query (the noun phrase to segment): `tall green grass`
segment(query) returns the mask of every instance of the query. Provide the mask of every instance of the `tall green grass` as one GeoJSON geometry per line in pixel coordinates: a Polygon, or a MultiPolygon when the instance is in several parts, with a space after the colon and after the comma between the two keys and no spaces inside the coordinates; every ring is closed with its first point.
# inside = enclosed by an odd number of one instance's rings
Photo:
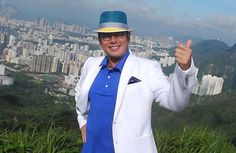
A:
{"type": "Polygon", "coordinates": [[[184,130],[177,133],[175,132],[162,132],[161,130],[156,133],[156,138],[158,146],[158,149],[160,153],[236,153],[236,148],[232,145],[230,144],[229,139],[228,137],[227,137],[222,133],[214,131],[209,131],[211,130],[206,127],[186,127],[183,129],[184,130]]]}
{"type": "MultiPolygon", "coordinates": [[[[78,129],[73,130],[68,130],[58,127],[50,126],[42,130],[36,127],[32,129],[28,129],[16,131],[4,130],[0,131],[0,153],[81,153],[82,143],[80,136],[80,133],[78,129]]],[[[224,134],[217,132],[211,131],[205,127],[196,128],[192,127],[186,127],[178,132],[169,132],[161,130],[157,130],[155,136],[157,143],[159,153],[236,153],[236,148],[229,143],[229,139],[224,134]]]]}
{"type": "Polygon", "coordinates": [[[79,131],[77,130],[68,130],[62,129],[64,128],[50,126],[50,127],[42,130],[35,128],[32,130],[25,129],[24,131],[12,131],[2,130],[0,134],[0,153],[79,153],[81,149],[82,145],[82,140],[81,142],[79,131]]]}

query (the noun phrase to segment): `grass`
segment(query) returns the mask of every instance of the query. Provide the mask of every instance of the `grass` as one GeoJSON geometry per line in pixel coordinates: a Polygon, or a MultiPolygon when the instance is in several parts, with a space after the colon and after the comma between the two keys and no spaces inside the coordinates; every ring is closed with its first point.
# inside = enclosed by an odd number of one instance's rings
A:
{"type": "Polygon", "coordinates": [[[34,129],[28,130],[30,129],[26,129],[23,131],[12,131],[2,130],[0,134],[0,153],[73,153],[78,152],[80,151],[82,146],[82,142],[79,135],[79,131],[77,130],[66,130],[59,127],[55,128],[57,127],[49,126],[51,127],[46,128],[39,132],[36,126],[34,129]]]}
{"type": "Polygon", "coordinates": [[[210,129],[206,127],[186,127],[183,129],[184,130],[177,133],[175,132],[169,133],[163,132],[161,131],[157,132],[156,137],[157,142],[159,151],[161,153],[236,153],[236,148],[232,145],[229,142],[229,138],[227,137],[222,133],[214,131],[210,131],[210,129]]]}
{"type": "MultiPolygon", "coordinates": [[[[32,129],[19,130],[19,131],[2,130],[0,134],[0,153],[77,153],[81,151],[82,146],[82,142],[80,136],[79,130],[66,130],[60,127],[54,127],[52,125],[42,130],[41,130],[36,127],[32,129]]],[[[227,137],[221,133],[217,132],[211,131],[206,127],[194,128],[196,127],[186,127],[178,133],[174,132],[170,133],[162,130],[157,130],[155,136],[157,143],[159,153],[236,153],[236,148],[232,146],[229,142],[227,137]]]]}

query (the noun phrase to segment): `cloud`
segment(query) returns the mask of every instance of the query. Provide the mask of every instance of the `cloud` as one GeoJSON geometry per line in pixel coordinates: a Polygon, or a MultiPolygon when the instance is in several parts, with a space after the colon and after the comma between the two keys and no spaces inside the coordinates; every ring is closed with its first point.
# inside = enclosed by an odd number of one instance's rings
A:
{"type": "MultiPolygon", "coordinates": [[[[235,37],[236,31],[236,16],[229,16],[222,13],[217,15],[211,14],[211,17],[202,10],[201,12],[196,12],[187,7],[182,7],[180,3],[175,4],[170,0],[121,0],[117,1],[113,0],[52,0],[9,0],[5,2],[10,2],[26,12],[25,14],[31,14],[37,16],[45,16],[51,18],[59,19],[71,23],[76,23],[86,25],[92,29],[97,27],[100,13],[105,10],[122,10],[126,12],[128,16],[128,21],[131,27],[134,28],[134,32],[156,35],[169,35],[174,34],[197,35],[205,37],[217,37],[224,36],[225,38],[232,39],[232,33],[235,37]]],[[[235,4],[234,0],[217,0],[227,5],[231,4],[235,4]]]]}
{"type": "Polygon", "coordinates": [[[193,25],[198,27],[207,28],[212,30],[225,32],[232,33],[236,34],[236,27],[235,29],[236,21],[236,16],[226,16],[221,15],[217,16],[214,16],[214,17],[201,20],[200,19],[196,21],[193,25]]]}

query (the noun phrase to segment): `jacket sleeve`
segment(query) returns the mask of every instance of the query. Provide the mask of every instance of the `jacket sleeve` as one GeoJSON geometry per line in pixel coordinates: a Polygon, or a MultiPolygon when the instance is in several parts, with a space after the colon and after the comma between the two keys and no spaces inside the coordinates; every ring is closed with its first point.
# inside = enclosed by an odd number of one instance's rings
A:
{"type": "Polygon", "coordinates": [[[160,106],[173,111],[181,111],[187,105],[191,95],[193,87],[195,83],[196,79],[196,68],[194,65],[194,63],[192,59],[191,66],[189,69],[184,71],[180,69],[179,65],[177,63],[174,72],[171,76],[172,77],[168,78],[164,75],[158,62],[157,62],[153,65],[153,69],[150,76],[150,84],[151,90],[153,93],[155,101],[158,102],[160,106]]]}
{"type": "Polygon", "coordinates": [[[87,112],[83,113],[81,110],[80,105],[81,107],[80,103],[84,102],[80,100],[81,93],[81,89],[85,78],[88,72],[87,73],[88,69],[88,65],[87,67],[88,64],[87,64],[89,60],[89,58],[84,64],[84,65],[82,69],[81,74],[75,88],[75,94],[76,108],[77,118],[80,128],[84,125],[86,124],[87,120],[87,112]]]}

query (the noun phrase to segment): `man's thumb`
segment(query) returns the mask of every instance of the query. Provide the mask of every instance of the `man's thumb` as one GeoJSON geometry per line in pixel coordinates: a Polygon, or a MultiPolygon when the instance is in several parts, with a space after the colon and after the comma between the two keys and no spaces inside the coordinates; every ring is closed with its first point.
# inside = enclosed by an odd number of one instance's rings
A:
{"type": "Polygon", "coordinates": [[[188,39],[190,40],[187,40],[186,45],[187,48],[190,48],[192,43],[192,40],[188,39]]]}

